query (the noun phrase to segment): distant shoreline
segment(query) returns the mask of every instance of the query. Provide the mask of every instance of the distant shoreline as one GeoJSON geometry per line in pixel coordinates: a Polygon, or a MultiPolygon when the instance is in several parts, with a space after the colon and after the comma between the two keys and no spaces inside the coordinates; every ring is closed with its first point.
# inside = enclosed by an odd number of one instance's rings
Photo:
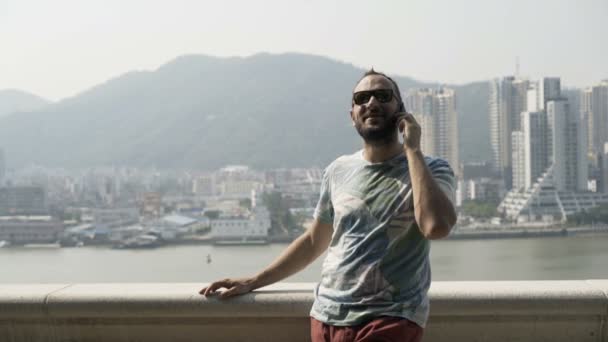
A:
{"type": "Polygon", "coordinates": [[[584,235],[608,235],[608,226],[599,226],[595,227],[587,226],[581,227],[525,227],[501,228],[461,229],[455,231],[450,234],[447,239],[455,240],[474,239],[500,239],[523,238],[561,237],[584,235]]]}
{"type": "MultiPolygon", "coordinates": [[[[584,236],[608,236],[608,226],[583,226],[581,227],[521,227],[497,228],[493,227],[473,228],[462,228],[454,230],[445,240],[488,240],[511,239],[540,238],[584,236]]],[[[226,244],[216,244],[212,239],[206,238],[199,238],[175,240],[154,247],[149,249],[179,246],[195,245],[234,246],[260,246],[274,244],[290,244],[296,237],[292,239],[286,236],[270,236],[263,244],[257,243],[240,243],[237,241],[226,244]]],[[[1,246],[7,248],[79,248],[75,246],[61,246],[57,243],[40,243],[36,244],[16,245],[1,246]]],[[[81,247],[91,247],[112,248],[112,244],[92,244],[81,247]]]]}

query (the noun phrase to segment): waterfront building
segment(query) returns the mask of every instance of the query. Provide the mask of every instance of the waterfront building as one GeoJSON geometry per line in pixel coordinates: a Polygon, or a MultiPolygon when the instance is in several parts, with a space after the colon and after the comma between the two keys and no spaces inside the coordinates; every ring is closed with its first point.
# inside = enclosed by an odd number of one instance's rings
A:
{"type": "Polygon", "coordinates": [[[63,224],[58,220],[46,215],[21,215],[17,216],[0,216],[0,241],[4,240],[15,245],[31,243],[54,243],[59,240],[64,229],[63,224]]]}
{"type": "Polygon", "coordinates": [[[215,243],[221,244],[224,243],[242,243],[246,244],[253,243],[266,243],[268,240],[268,232],[270,228],[270,215],[267,209],[264,207],[257,206],[249,216],[224,216],[217,219],[211,220],[211,236],[215,243]]]}
{"type": "Polygon", "coordinates": [[[46,194],[43,188],[38,186],[14,186],[10,187],[0,187],[0,215],[45,215],[49,213],[46,207],[46,194]]]}

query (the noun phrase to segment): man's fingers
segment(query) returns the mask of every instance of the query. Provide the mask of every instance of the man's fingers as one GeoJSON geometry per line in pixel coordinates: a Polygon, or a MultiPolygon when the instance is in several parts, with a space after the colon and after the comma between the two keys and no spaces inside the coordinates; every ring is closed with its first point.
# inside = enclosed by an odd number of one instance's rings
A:
{"type": "Polygon", "coordinates": [[[410,114],[406,113],[402,113],[400,114],[399,114],[397,119],[398,124],[398,128],[400,132],[404,132],[405,129],[408,123],[409,122],[407,118],[410,114]]]}
{"type": "Polygon", "coordinates": [[[398,119],[398,126],[399,132],[403,132],[406,126],[406,122],[408,122],[403,118],[405,117],[402,117],[398,119]]]}
{"type": "Polygon", "coordinates": [[[248,292],[252,290],[251,283],[251,279],[231,279],[227,278],[219,281],[214,282],[199,291],[200,294],[207,296],[217,294],[220,299],[228,298],[237,295],[248,292]],[[226,290],[222,292],[217,291],[222,288],[225,288],[226,290]]]}
{"type": "Polygon", "coordinates": [[[404,131],[408,125],[412,125],[414,127],[420,126],[416,120],[413,114],[409,113],[405,113],[405,114],[399,117],[399,122],[398,126],[401,133],[402,132],[404,131]]]}
{"type": "Polygon", "coordinates": [[[210,285],[204,288],[199,291],[199,294],[207,296],[207,295],[211,294],[216,290],[210,285]]]}
{"type": "Polygon", "coordinates": [[[230,287],[231,282],[227,280],[223,280],[221,281],[215,282],[211,284],[207,287],[199,292],[200,293],[206,296],[207,296],[213,293],[218,289],[224,287],[228,288],[229,287],[230,287]]]}
{"type": "Polygon", "coordinates": [[[416,123],[417,125],[417,122],[415,118],[412,113],[408,113],[403,116],[403,119],[410,123],[416,123]]]}
{"type": "Polygon", "coordinates": [[[238,294],[236,285],[233,287],[221,293],[219,296],[220,299],[225,299],[233,296],[237,294],[238,294]]]}
{"type": "Polygon", "coordinates": [[[215,286],[214,288],[215,283],[212,283],[212,284],[201,290],[199,293],[205,296],[207,296],[213,293],[216,289],[215,286]]]}

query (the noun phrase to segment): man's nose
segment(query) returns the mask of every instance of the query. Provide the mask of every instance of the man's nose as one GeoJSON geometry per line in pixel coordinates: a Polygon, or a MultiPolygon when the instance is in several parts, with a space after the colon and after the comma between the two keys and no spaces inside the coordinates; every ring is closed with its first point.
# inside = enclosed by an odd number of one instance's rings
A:
{"type": "Polygon", "coordinates": [[[379,102],[375,96],[373,95],[371,95],[369,100],[368,103],[368,104],[373,103],[377,103],[375,104],[379,103],[379,102]]]}
{"type": "Polygon", "coordinates": [[[368,108],[375,108],[379,107],[380,103],[376,98],[376,97],[372,95],[366,105],[367,105],[368,108]]]}

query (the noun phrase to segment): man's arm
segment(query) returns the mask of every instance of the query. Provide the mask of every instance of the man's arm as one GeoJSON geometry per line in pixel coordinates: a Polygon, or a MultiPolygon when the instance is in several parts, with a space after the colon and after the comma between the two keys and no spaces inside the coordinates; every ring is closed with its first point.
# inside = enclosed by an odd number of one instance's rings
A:
{"type": "Polygon", "coordinates": [[[404,135],[404,148],[408,162],[413,194],[414,206],[414,212],[416,221],[424,236],[428,239],[439,239],[447,236],[456,222],[457,217],[452,203],[436,182],[428,167],[420,150],[420,142],[421,130],[419,125],[411,114],[406,114],[399,126],[403,131],[404,135]]]}
{"type": "Polygon", "coordinates": [[[214,293],[221,288],[226,288],[227,290],[219,294],[220,298],[225,298],[249,292],[261,287],[277,282],[294,274],[303,269],[317,258],[328,248],[333,232],[332,224],[322,223],[316,218],[311,227],[303,234],[291,243],[283,253],[272,263],[265,269],[253,277],[234,279],[226,279],[217,281],[202,289],[199,293],[207,296],[214,293]]]}

